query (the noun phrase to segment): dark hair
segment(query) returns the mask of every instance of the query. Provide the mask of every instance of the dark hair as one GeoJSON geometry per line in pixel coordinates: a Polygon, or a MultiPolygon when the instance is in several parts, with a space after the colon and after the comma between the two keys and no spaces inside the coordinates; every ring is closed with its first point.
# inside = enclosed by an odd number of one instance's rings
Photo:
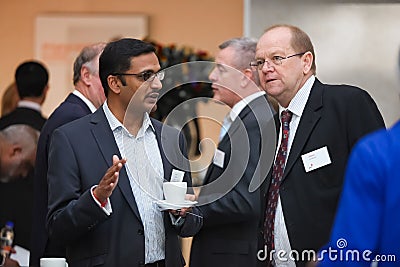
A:
{"type": "Polygon", "coordinates": [[[97,73],[98,71],[98,67],[97,62],[94,62],[97,57],[103,50],[106,45],[106,43],[97,43],[83,48],[80,53],[75,60],[74,63],[73,72],[74,70],[73,78],[73,82],[75,86],[81,78],[81,70],[83,66],[86,66],[92,74],[97,73]]]}
{"type": "Polygon", "coordinates": [[[291,45],[297,54],[298,53],[306,52],[310,51],[313,56],[313,60],[311,68],[311,70],[315,76],[316,72],[316,68],[315,59],[316,59],[313,45],[310,38],[309,37],[304,31],[297,27],[292,25],[284,24],[278,24],[272,26],[265,30],[265,32],[267,32],[273,29],[278,28],[288,28],[291,32],[291,45]]]}
{"type": "Polygon", "coordinates": [[[18,66],[15,73],[15,77],[18,93],[21,99],[28,97],[38,97],[42,95],[46,86],[47,86],[48,82],[49,75],[47,70],[41,63],[34,61],[28,61],[23,63],[18,66]]]}
{"type": "Polygon", "coordinates": [[[140,40],[128,38],[124,38],[107,44],[102,53],[99,60],[99,74],[102,85],[103,86],[105,95],[108,96],[108,92],[109,88],[107,79],[109,75],[113,75],[116,73],[123,73],[131,68],[131,59],[140,55],[145,54],[151,53],[155,53],[155,47],[149,43],[140,40]]]}

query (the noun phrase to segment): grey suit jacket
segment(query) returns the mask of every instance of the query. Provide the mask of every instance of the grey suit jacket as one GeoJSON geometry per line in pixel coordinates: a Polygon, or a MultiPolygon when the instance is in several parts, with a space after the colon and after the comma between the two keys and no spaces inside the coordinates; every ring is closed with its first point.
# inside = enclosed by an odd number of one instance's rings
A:
{"type": "MultiPolygon", "coordinates": [[[[131,189],[125,167],[121,169],[118,183],[110,199],[114,211],[109,217],[97,206],[90,193],[90,188],[98,183],[112,163],[112,154],[120,155],[116,142],[102,108],[94,113],[63,126],[54,132],[50,148],[48,177],[49,185],[49,203],[48,224],[49,234],[52,240],[56,240],[67,247],[67,259],[70,266],[144,266],[144,231],[138,208],[131,189]]],[[[188,164],[187,160],[182,155],[186,155],[183,138],[176,129],[162,125],[159,121],[152,120],[160,150],[164,171],[164,178],[168,180],[173,169],[178,167],[172,165],[169,160],[180,163],[180,167],[188,164]],[[164,134],[161,137],[161,128],[164,134]]],[[[184,224],[178,229],[173,227],[169,218],[165,212],[164,221],[166,237],[165,251],[166,259],[166,266],[183,266],[184,262],[180,249],[177,235],[186,236],[195,234],[201,226],[201,220],[197,217],[188,215],[184,224]]],[[[190,187],[191,183],[190,173],[186,172],[184,179],[190,187]]]]}

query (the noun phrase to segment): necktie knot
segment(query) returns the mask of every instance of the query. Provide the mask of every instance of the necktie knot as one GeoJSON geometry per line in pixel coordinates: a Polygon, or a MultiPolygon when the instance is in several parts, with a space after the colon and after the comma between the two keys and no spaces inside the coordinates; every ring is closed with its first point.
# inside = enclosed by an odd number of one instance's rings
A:
{"type": "Polygon", "coordinates": [[[288,110],[285,110],[281,112],[281,120],[282,124],[284,127],[288,126],[291,120],[292,116],[292,112],[288,110]]]}

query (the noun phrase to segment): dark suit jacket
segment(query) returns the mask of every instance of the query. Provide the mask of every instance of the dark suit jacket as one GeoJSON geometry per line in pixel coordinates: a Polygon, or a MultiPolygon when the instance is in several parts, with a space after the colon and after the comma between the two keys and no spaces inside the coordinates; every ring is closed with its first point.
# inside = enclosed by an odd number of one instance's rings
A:
{"type": "MultiPolygon", "coordinates": [[[[280,196],[287,230],[292,250],[300,251],[311,249],[316,251],[328,241],[338,201],[342,188],[345,168],[349,154],[354,144],[364,135],[379,128],[385,127],[383,119],[374,101],[367,92],[358,88],[346,85],[326,85],[316,79],[301,118],[288,156],[283,178],[280,188],[280,196]],[[307,173],[300,156],[307,153],[326,146],[332,163],[307,173]]],[[[267,180],[266,192],[267,192],[271,179],[270,174],[267,180]]],[[[277,125],[279,130],[279,120],[277,114],[277,125]]],[[[298,263],[297,266],[304,266],[304,263],[298,263]]]]}
{"type": "MultiPolygon", "coordinates": [[[[204,184],[210,187],[202,187],[199,199],[199,206],[204,201],[210,201],[210,198],[218,199],[208,204],[199,207],[204,217],[203,227],[193,239],[191,253],[190,267],[215,266],[256,266],[256,258],[258,222],[260,218],[261,202],[259,188],[252,192],[248,189],[253,179],[258,182],[267,175],[260,173],[259,166],[263,142],[266,137],[272,137],[268,134],[268,122],[273,122],[272,112],[265,97],[261,96],[254,100],[242,110],[218,145],[218,149],[225,153],[223,168],[213,163],[209,167],[205,177],[204,184]]],[[[269,129],[274,136],[275,128],[272,123],[269,129]]],[[[273,150],[270,154],[270,163],[273,159],[273,150]]]]}
{"type": "MultiPolygon", "coordinates": [[[[143,266],[145,257],[144,231],[138,208],[131,189],[125,166],[121,169],[118,183],[110,198],[113,211],[110,217],[96,204],[90,193],[90,188],[98,183],[112,164],[112,154],[120,155],[116,142],[102,108],[99,108],[95,113],[65,125],[54,131],[50,148],[48,177],[49,185],[49,200],[48,227],[50,237],[67,246],[67,259],[70,267],[79,266],[143,266]]],[[[182,155],[186,155],[183,138],[176,129],[162,125],[159,121],[152,120],[162,159],[165,179],[169,180],[173,169],[177,169],[170,162],[177,162],[182,166],[188,167],[188,161],[182,155]]],[[[184,266],[184,260],[181,253],[177,232],[184,237],[195,234],[201,226],[201,221],[195,216],[187,216],[184,225],[178,229],[173,228],[168,213],[164,213],[164,223],[166,235],[165,245],[166,267],[184,266]]],[[[191,186],[190,172],[186,172],[184,179],[191,186]]]]}
{"type": "MultiPolygon", "coordinates": [[[[31,241],[32,211],[33,185],[33,172],[30,172],[26,178],[20,180],[7,183],[0,183],[0,225],[3,226],[7,220],[13,221],[15,226],[14,228],[15,234],[14,244],[21,246],[29,250],[31,241]]],[[[29,108],[21,107],[17,107],[14,111],[0,118],[0,131],[12,125],[21,124],[27,125],[38,131],[40,131],[46,120],[38,111],[29,108]]]]}
{"type": "Polygon", "coordinates": [[[34,182],[34,207],[35,215],[33,219],[32,230],[32,241],[30,255],[30,266],[39,266],[39,261],[41,257],[65,257],[65,247],[61,246],[57,246],[49,241],[46,226],[46,221],[48,198],[47,181],[48,159],[49,148],[52,134],[55,129],[62,125],[75,120],[91,113],[89,107],[78,97],[71,93],[59,107],[52,113],[42,130],[38,142],[36,160],[34,182]]]}
{"type": "Polygon", "coordinates": [[[28,125],[35,129],[39,131],[41,131],[42,128],[46,121],[46,118],[43,117],[41,113],[33,109],[28,108],[24,107],[17,107],[17,108],[8,114],[0,118],[0,130],[4,129],[11,125],[19,124],[23,124],[28,125]]]}

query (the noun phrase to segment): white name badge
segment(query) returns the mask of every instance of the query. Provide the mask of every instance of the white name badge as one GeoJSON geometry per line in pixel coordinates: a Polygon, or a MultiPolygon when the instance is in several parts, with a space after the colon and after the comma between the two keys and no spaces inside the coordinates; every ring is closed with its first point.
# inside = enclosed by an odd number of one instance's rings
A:
{"type": "Polygon", "coordinates": [[[224,162],[225,152],[221,151],[222,150],[217,149],[214,156],[213,161],[214,164],[219,167],[222,168],[224,167],[224,162]]]}
{"type": "Polygon", "coordinates": [[[173,169],[172,172],[170,180],[172,182],[182,182],[184,177],[185,172],[175,169],[173,169]]]}
{"type": "Polygon", "coordinates": [[[327,165],[331,164],[331,160],[328,151],[327,146],[326,146],[324,147],[323,147],[308,153],[301,156],[302,158],[303,164],[306,172],[309,172],[327,165]]]}

